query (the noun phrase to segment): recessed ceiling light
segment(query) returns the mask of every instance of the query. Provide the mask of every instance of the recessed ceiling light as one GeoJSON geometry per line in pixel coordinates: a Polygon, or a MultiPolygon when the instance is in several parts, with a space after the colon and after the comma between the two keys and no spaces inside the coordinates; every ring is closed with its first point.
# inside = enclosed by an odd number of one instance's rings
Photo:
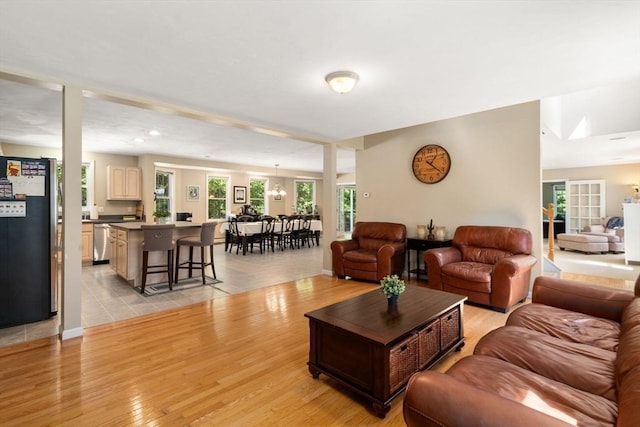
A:
{"type": "Polygon", "coordinates": [[[155,136],[159,136],[160,134],[160,132],[156,130],[150,130],[149,133],[149,135],[155,136]]]}
{"type": "Polygon", "coordinates": [[[613,137],[608,139],[612,141],[618,140],[622,140],[626,138],[625,136],[620,136],[618,137],[613,137]]]}
{"type": "Polygon", "coordinates": [[[145,139],[138,137],[134,139],[134,142],[141,143],[145,142],[144,141],[144,140],[145,139]]]}

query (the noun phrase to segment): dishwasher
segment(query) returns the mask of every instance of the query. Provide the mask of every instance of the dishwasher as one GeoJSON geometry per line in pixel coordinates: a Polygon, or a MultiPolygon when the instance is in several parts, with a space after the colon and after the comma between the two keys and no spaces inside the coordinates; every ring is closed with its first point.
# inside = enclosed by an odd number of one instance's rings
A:
{"type": "Polygon", "coordinates": [[[103,264],[109,262],[109,239],[110,229],[109,224],[94,223],[93,228],[93,241],[94,245],[93,252],[93,264],[103,264]]]}

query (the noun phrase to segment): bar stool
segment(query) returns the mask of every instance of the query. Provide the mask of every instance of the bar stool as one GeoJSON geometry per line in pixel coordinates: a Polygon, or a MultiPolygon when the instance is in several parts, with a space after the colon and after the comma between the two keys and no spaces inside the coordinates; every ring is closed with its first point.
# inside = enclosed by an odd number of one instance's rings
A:
{"type": "Polygon", "coordinates": [[[195,236],[180,238],[177,242],[175,278],[175,282],[178,282],[179,269],[188,269],[188,277],[191,278],[194,264],[199,267],[202,273],[202,283],[205,284],[205,267],[211,265],[214,280],[216,276],[215,270],[213,246],[214,240],[214,234],[217,222],[204,222],[201,227],[201,232],[199,237],[195,236]],[[187,261],[180,263],[180,246],[189,246],[189,258],[187,261]],[[193,251],[194,247],[200,247],[200,262],[193,262],[193,251]],[[205,247],[209,246],[210,252],[210,261],[205,263],[205,247]]]}
{"type": "Polygon", "coordinates": [[[141,229],[143,233],[143,242],[142,244],[143,256],[141,293],[144,293],[148,274],[167,273],[168,279],[169,289],[172,290],[172,277],[174,264],[173,257],[176,243],[173,239],[175,224],[162,224],[158,225],[142,225],[141,229]],[[148,256],[151,251],[167,251],[167,264],[148,265],[148,256]],[[154,270],[159,268],[163,268],[160,270],[154,270]]]}

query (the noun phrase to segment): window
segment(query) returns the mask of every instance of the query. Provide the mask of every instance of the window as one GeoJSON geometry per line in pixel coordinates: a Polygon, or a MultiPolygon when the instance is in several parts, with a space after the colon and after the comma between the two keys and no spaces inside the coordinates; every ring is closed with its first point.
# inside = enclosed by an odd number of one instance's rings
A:
{"type": "Polygon", "coordinates": [[[266,214],[265,194],[266,180],[262,179],[250,178],[249,200],[249,204],[253,206],[257,212],[262,214],[266,214]]]}
{"type": "Polygon", "coordinates": [[[566,213],[566,188],[564,184],[562,185],[553,185],[553,201],[556,215],[562,215],[563,217],[566,213]]]}
{"type": "Polygon", "coordinates": [[[173,218],[172,206],[173,192],[173,173],[168,171],[156,170],[155,203],[155,210],[160,211],[164,210],[169,212],[173,218]]]}
{"type": "Polygon", "coordinates": [[[301,181],[295,180],[295,198],[296,202],[295,207],[297,213],[305,213],[312,214],[315,203],[315,181],[301,181]]]}
{"type": "Polygon", "coordinates": [[[227,211],[227,198],[228,178],[209,176],[208,179],[208,219],[225,219],[227,211]]]}
{"type": "MultiPolygon", "coordinates": [[[[81,168],[81,195],[82,211],[89,211],[93,203],[93,183],[92,162],[83,162],[81,168]]],[[[58,189],[62,190],[63,164],[62,162],[57,162],[57,175],[58,189]]],[[[63,191],[62,191],[58,191],[58,209],[61,210],[62,206],[62,197],[63,191]]]]}

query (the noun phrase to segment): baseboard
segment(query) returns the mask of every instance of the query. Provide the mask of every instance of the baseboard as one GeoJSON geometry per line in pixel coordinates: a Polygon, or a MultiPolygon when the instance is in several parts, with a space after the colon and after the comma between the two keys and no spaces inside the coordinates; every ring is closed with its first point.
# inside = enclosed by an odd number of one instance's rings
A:
{"type": "Polygon", "coordinates": [[[322,274],[330,276],[333,276],[333,272],[334,271],[330,270],[323,269],[321,270],[322,274]]]}
{"type": "Polygon", "coordinates": [[[81,327],[77,327],[79,328],[75,328],[67,330],[61,330],[60,332],[60,336],[62,340],[65,340],[83,336],[83,328],[81,327]]]}

